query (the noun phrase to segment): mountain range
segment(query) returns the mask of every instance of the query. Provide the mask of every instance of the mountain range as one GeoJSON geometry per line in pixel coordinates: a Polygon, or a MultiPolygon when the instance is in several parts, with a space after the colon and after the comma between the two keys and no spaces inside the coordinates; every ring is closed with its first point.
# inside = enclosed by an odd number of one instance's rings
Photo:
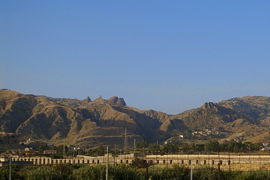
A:
{"type": "Polygon", "coordinates": [[[152,110],[141,110],[127,105],[124,99],[116,96],[106,99],[100,97],[94,100],[88,97],[84,100],[61,98],[54,98],[29,94],[25,94],[10,90],[4,89],[0,89],[0,144],[7,144],[7,136],[12,136],[16,141],[16,143],[26,143],[38,141],[51,143],[56,145],[67,144],[85,147],[90,147],[105,144],[122,146],[124,141],[124,132],[127,131],[126,136],[130,146],[135,138],[136,141],[163,142],[172,142],[177,143],[195,141],[204,141],[215,139],[220,141],[233,140],[237,140],[255,142],[269,142],[270,134],[269,128],[270,122],[270,97],[258,96],[249,96],[221,101],[216,103],[208,102],[197,108],[173,115],[168,114],[152,110]]]}

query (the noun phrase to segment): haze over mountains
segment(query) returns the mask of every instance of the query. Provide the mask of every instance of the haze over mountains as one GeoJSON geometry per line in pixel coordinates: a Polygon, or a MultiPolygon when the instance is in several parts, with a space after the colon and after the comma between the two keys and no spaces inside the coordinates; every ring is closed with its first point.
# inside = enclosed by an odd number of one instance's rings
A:
{"type": "Polygon", "coordinates": [[[215,139],[222,141],[236,139],[245,141],[260,142],[268,142],[270,137],[269,131],[270,119],[270,97],[251,96],[226,100],[216,103],[209,102],[204,104],[200,107],[174,115],[169,115],[165,113],[152,110],[141,110],[127,105],[124,99],[115,96],[108,99],[99,98],[92,100],[88,97],[84,100],[60,98],[55,98],[25,94],[9,90],[3,89],[0,92],[0,128],[1,144],[8,143],[3,139],[11,133],[17,142],[38,141],[50,142],[57,145],[65,143],[87,147],[95,146],[101,144],[115,144],[119,145],[123,144],[123,139],[124,129],[127,128],[127,135],[130,142],[134,140],[141,141],[146,140],[152,142],[163,141],[179,143],[179,142],[200,141],[215,139]]]}

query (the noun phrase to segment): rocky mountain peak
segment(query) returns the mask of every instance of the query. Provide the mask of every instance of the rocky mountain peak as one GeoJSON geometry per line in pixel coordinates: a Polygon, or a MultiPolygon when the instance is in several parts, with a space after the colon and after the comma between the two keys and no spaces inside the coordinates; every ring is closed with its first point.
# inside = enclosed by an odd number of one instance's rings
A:
{"type": "Polygon", "coordinates": [[[202,105],[203,110],[204,109],[217,109],[218,107],[219,106],[215,103],[212,102],[208,102],[202,105]]]}
{"type": "Polygon", "coordinates": [[[98,103],[104,103],[105,101],[105,99],[101,96],[100,96],[93,101],[93,102],[98,103]]]}
{"type": "Polygon", "coordinates": [[[126,103],[124,99],[122,98],[120,98],[116,96],[112,96],[112,97],[108,99],[109,102],[114,104],[122,106],[126,106],[126,103]]]}
{"type": "Polygon", "coordinates": [[[87,103],[92,102],[91,98],[88,96],[82,101],[87,103]]]}

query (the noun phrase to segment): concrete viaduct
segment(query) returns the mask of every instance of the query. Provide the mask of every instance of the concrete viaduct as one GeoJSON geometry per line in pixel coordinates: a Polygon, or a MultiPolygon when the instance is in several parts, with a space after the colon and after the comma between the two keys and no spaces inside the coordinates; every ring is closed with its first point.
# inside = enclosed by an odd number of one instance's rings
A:
{"type": "Polygon", "coordinates": [[[137,158],[144,159],[149,163],[155,165],[171,165],[175,164],[182,165],[215,165],[220,164],[220,165],[243,164],[270,164],[270,155],[206,155],[194,154],[190,155],[186,154],[172,155],[154,155],[138,156],[134,154],[130,154],[124,155],[112,156],[110,153],[109,155],[93,157],[89,156],[78,155],[77,157],[73,158],[53,159],[49,157],[25,157],[13,156],[12,159],[13,162],[29,162],[36,165],[40,165],[63,164],[87,164],[91,165],[100,164],[106,164],[107,162],[112,165],[115,164],[130,164],[137,158]]]}

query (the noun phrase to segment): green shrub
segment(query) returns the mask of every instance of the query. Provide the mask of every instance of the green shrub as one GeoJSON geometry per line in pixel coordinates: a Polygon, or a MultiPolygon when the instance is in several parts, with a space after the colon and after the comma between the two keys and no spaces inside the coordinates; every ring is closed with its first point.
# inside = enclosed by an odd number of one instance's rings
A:
{"type": "Polygon", "coordinates": [[[127,180],[125,179],[132,180],[141,180],[145,178],[142,172],[141,172],[137,169],[131,167],[123,166],[111,166],[109,170],[109,174],[111,178],[111,179],[116,180],[127,180]]]}
{"type": "Polygon", "coordinates": [[[182,180],[189,179],[190,170],[188,168],[179,166],[175,166],[171,168],[165,168],[151,167],[149,170],[149,174],[152,179],[153,180],[170,179],[178,180],[182,180]]]}
{"type": "Polygon", "coordinates": [[[207,167],[200,167],[202,168],[197,168],[193,170],[194,173],[193,174],[194,180],[219,180],[217,179],[221,180],[225,179],[223,172],[218,170],[218,169],[207,167]]]}
{"type": "Polygon", "coordinates": [[[58,176],[58,172],[51,166],[39,166],[33,167],[35,166],[28,166],[30,167],[25,167],[21,169],[18,173],[20,176],[21,177],[26,180],[52,180],[57,179],[58,176]]]}
{"type": "Polygon", "coordinates": [[[267,173],[269,172],[261,171],[248,171],[244,172],[239,172],[239,174],[233,179],[236,180],[270,180],[270,174],[267,173]]]}
{"type": "Polygon", "coordinates": [[[96,180],[104,179],[105,176],[104,175],[105,170],[104,167],[100,166],[84,166],[78,169],[73,170],[73,178],[75,178],[77,180],[93,180],[98,179],[96,180]]]}

